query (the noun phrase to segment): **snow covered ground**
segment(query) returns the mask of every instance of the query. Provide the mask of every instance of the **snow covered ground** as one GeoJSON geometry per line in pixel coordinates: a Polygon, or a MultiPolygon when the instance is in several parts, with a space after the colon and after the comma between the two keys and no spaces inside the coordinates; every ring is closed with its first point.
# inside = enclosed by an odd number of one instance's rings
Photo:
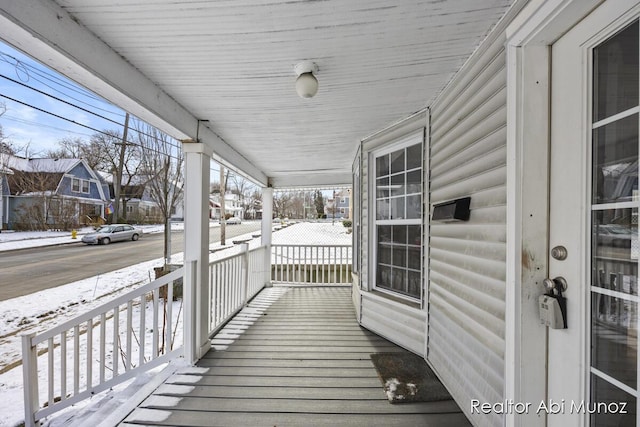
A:
{"type": "MultiPolygon", "coordinates": [[[[0,427],[11,427],[20,425],[24,419],[20,334],[41,332],[102,304],[137,287],[153,280],[153,268],[163,262],[161,258],[136,265],[33,294],[0,302],[0,427]]],[[[303,223],[280,229],[273,234],[273,243],[290,244],[330,244],[351,243],[351,236],[339,221],[335,223],[303,223]]],[[[143,387],[151,378],[153,373],[148,373],[132,381],[132,386],[127,389],[123,387],[95,397],[73,407],[63,415],[53,415],[50,426],[68,425],[69,414],[81,414],[86,418],[108,403],[126,402],[133,390],[143,387]]],[[[69,232],[32,232],[10,233],[2,232],[0,236],[0,251],[30,247],[74,243],[69,232]]],[[[250,248],[260,246],[260,238],[252,238],[252,233],[232,239],[249,239],[250,248]]],[[[163,232],[163,226],[144,226],[145,233],[163,232]]],[[[172,229],[180,229],[183,223],[172,223],[172,229]]],[[[182,253],[175,257],[176,262],[181,262],[182,253]]],[[[219,245],[213,244],[211,248],[220,249],[219,245]]],[[[222,252],[216,252],[213,257],[221,256],[222,252]]],[[[84,228],[79,234],[90,231],[84,228]]]]}

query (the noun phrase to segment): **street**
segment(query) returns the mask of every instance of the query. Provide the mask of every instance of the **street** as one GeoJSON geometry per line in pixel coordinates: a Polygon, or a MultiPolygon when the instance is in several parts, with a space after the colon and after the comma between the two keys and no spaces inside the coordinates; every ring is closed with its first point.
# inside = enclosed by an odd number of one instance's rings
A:
{"type": "MultiPolygon", "coordinates": [[[[26,249],[4,252],[0,255],[0,301],[29,294],[109,272],[145,261],[163,257],[163,233],[145,234],[139,241],[119,242],[104,246],[100,245],[90,246],[79,243],[26,249]]],[[[232,237],[260,230],[260,221],[255,222],[247,222],[237,225],[226,225],[226,243],[230,245],[232,237]]],[[[183,252],[183,231],[173,231],[171,240],[172,254],[183,252]]],[[[216,243],[220,241],[220,227],[212,227],[209,233],[209,243],[216,243]]]]}

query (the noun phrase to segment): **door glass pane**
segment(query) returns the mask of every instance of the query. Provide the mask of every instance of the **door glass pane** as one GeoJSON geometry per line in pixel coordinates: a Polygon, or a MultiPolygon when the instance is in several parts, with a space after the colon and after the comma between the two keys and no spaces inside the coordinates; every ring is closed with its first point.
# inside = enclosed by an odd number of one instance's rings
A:
{"type": "MultiPolygon", "coordinates": [[[[589,406],[590,411],[582,412],[579,407],[573,412],[584,413],[592,413],[591,418],[591,427],[627,427],[636,426],[636,399],[632,396],[620,389],[598,377],[592,374],[591,383],[591,387],[593,399],[589,406]]],[[[578,405],[582,402],[575,402],[578,405]]]]}
{"type": "Polygon", "coordinates": [[[617,209],[597,210],[592,213],[592,285],[610,290],[627,294],[638,295],[637,283],[638,265],[638,260],[640,256],[640,249],[638,243],[637,209],[617,209]]]}
{"type": "Polygon", "coordinates": [[[593,131],[593,158],[594,162],[593,175],[593,203],[604,203],[630,201],[638,189],[638,114],[630,116],[598,128],[593,131]]]}
{"type": "Polygon", "coordinates": [[[590,294],[591,316],[590,328],[591,342],[591,397],[586,413],[591,415],[591,426],[636,426],[636,398],[622,389],[622,385],[635,391],[638,384],[638,348],[637,344],[638,322],[637,310],[639,246],[638,241],[638,210],[640,203],[638,192],[638,114],[629,110],[638,107],[639,53],[638,20],[593,50],[592,193],[591,226],[591,290],[590,294]],[[618,413],[624,403],[627,414],[618,413]]]}
{"type": "Polygon", "coordinates": [[[591,327],[592,343],[592,366],[602,372],[631,387],[636,389],[637,365],[637,303],[613,297],[605,294],[592,293],[592,323],[591,327]]]}
{"type": "Polygon", "coordinates": [[[593,58],[594,64],[594,122],[601,120],[634,107],[638,105],[638,57],[639,53],[638,34],[639,26],[637,21],[595,49],[593,58]]]}

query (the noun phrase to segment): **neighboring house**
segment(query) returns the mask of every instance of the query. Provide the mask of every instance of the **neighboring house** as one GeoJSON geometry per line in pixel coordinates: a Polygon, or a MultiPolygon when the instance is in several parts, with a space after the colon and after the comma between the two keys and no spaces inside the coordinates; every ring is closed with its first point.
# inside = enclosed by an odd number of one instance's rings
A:
{"type": "MultiPolygon", "coordinates": [[[[138,223],[163,223],[163,216],[158,204],[152,196],[147,176],[132,176],[131,179],[125,176],[122,183],[129,183],[122,186],[122,199],[119,207],[120,217],[124,217],[123,212],[126,212],[126,217],[127,221],[138,223]]],[[[180,200],[177,205],[173,210],[170,217],[177,220],[184,218],[183,207],[183,200],[180,200]]],[[[114,195],[114,175],[100,171],[100,174],[108,184],[111,195],[114,195]]],[[[113,199],[111,199],[111,207],[113,207],[113,199]]]]}
{"type": "Polygon", "coordinates": [[[84,224],[94,224],[104,218],[105,203],[109,200],[108,187],[98,174],[82,159],[32,159],[9,155],[4,162],[4,173],[0,174],[2,193],[2,221],[8,229],[35,229],[54,228],[67,229],[84,224]]]}
{"type": "MultiPolygon", "coordinates": [[[[242,204],[242,200],[240,196],[236,194],[225,194],[225,214],[227,217],[230,215],[244,220],[244,208],[242,204]]],[[[212,193],[209,198],[209,218],[211,219],[220,220],[220,211],[221,206],[220,201],[220,193],[212,193]]]]}
{"type": "Polygon", "coordinates": [[[327,218],[343,219],[347,219],[351,217],[351,213],[350,208],[351,205],[350,200],[350,190],[344,189],[337,192],[333,193],[332,198],[328,198],[325,204],[324,209],[324,213],[327,218]]]}

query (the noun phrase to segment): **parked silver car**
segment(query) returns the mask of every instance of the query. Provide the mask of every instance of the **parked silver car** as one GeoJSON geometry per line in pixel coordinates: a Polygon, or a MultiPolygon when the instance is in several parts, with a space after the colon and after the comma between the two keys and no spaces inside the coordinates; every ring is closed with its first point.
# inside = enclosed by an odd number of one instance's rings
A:
{"type": "Polygon", "coordinates": [[[112,242],[129,240],[136,241],[142,236],[142,230],[127,224],[112,224],[102,226],[95,231],[87,234],[82,237],[82,242],[88,244],[108,244],[112,242]]]}

